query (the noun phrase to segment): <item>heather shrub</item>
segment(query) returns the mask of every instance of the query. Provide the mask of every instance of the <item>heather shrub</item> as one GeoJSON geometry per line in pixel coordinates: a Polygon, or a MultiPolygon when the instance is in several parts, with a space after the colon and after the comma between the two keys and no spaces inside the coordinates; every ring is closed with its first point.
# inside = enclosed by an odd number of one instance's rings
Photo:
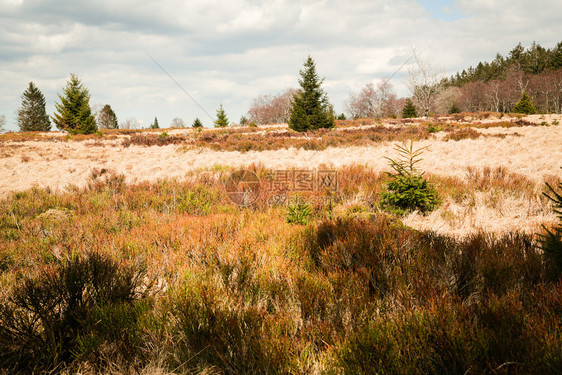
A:
{"type": "Polygon", "coordinates": [[[559,223],[552,228],[548,228],[543,225],[544,233],[538,235],[539,247],[544,253],[551,263],[554,270],[557,276],[562,276],[562,183],[559,183],[557,192],[548,182],[546,185],[550,192],[548,193],[543,193],[547,198],[553,202],[553,208],[559,219],[559,223]]]}
{"type": "Polygon", "coordinates": [[[0,305],[0,368],[16,372],[39,372],[53,370],[72,363],[77,360],[87,360],[91,363],[98,364],[105,360],[119,359],[134,360],[141,346],[140,335],[136,322],[143,309],[138,302],[146,299],[149,288],[142,283],[146,273],[142,267],[124,266],[101,254],[92,253],[85,256],[74,256],[57,262],[54,267],[48,267],[33,276],[25,277],[9,292],[0,305]],[[110,353],[103,351],[111,346],[110,353]]]}
{"type": "Polygon", "coordinates": [[[213,368],[226,373],[245,373],[266,374],[287,373],[294,347],[289,336],[294,324],[279,316],[277,320],[262,308],[248,301],[244,303],[235,302],[236,292],[231,292],[203,276],[200,280],[193,279],[187,280],[181,288],[174,292],[170,301],[171,313],[176,323],[174,330],[174,361],[179,363],[178,369],[184,371],[192,369],[204,370],[213,368]]]}
{"type": "Polygon", "coordinates": [[[458,141],[466,139],[476,139],[483,135],[482,134],[472,128],[462,128],[462,129],[455,131],[453,131],[445,136],[443,139],[445,141],[453,140],[454,141],[458,141]]]}

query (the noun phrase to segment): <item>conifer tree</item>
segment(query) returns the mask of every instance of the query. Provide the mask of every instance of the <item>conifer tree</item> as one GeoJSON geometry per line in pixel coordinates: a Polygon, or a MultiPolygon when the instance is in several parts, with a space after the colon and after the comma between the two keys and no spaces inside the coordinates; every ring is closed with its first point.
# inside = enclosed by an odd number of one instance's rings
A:
{"type": "Polygon", "coordinates": [[[150,128],[153,129],[159,129],[159,125],[156,115],[154,121],[150,126],[150,128]]]}
{"type": "Polygon", "coordinates": [[[203,125],[199,118],[195,118],[194,122],[192,124],[192,128],[202,128],[203,126],[203,125]]]}
{"type": "Polygon", "coordinates": [[[411,99],[408,98],[403,108],[402,113],[402,117],[405,118],[416,118],[417,116],[417,112],[416,108],[411,99]]]}
{"type": "Polygon", "coordinates": [[[3,132],[4,130],[5,125],[6,123],[6,119],[5,115],[0,115],[0,132],[3,132]]]}
{"type": "Polygon", "coordinates": [[[55,104],[58,113],[53,116],[53,120],[59,129],[74,134],[90,134],[96,132],[97,128],[95,119],[91,112],[89,103],[90,97],[88,90],[82,84],[76,75],[71,74],[70,79],[64,89],[64,96],[59,95],[60,103],[55,104]]]}
{"type": "Polygon", "coordinates": [[[321,88],[323,80],[318,78],[314,61],[309,55],[304,65],[304,69],[300,71],[300,77],[299,82],[301,89],[295,96],[288,123],[290,128],[296,131],[302,132],[315,129],[324,128],[328,128],[334,126],[334,114],[333,109],[328,100],[327,94],[321,88]]]}
{"type": "Polygon", "coordinates": [[[229,125],[229,121],[225,112],[223,108],[222,103],[217,111],[217,118],[214,123],[215,127],[226,127],[229,125]]]}
{"type": "Polygon", "coordinates": [[[453,102],[450,107],[448,111],[449,114],[454,114],[462,112],[458,106],[456,101],[453,101],[453,102]]]}
{"type": "Polygon", "coordinates": [[[536,113],[536,109],[529,95],[524,91],[519,101],[514,106],[512,111],[515,113],[534,114],[536,113]]]}
{"type": "Polygon", "coordinates": [[[28,87],[24,92],[22,96],[22,103],[21,107],[18,111],[18,124],[21,131],[51,131],[51,125],[49,117],[46,112],[45,103],[45,99],[41,91],[37,88],[33,82],[30,82],[28,87]]]}
{"type": "Polygon", "coordinates": [[[118,129],[119,127],[118,120],[116,115],[109,104],[106,104],[102,109],[99,114],[97,119],[99,128],[104,129],[118,129]]]}

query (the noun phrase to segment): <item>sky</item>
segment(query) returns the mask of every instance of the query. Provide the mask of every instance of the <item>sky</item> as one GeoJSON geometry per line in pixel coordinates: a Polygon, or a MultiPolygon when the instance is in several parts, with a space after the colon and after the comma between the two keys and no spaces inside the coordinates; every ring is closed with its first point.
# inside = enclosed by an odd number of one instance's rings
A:
{"type": "Polygon", "coordinates": [[[398,96],[409,96],[406,83],[413,59],[394,74],[412,55],[413,50],[436,70],[449,75],[482,61],[491,61],[498,52],[505,55],[520,41],[526,48],[535,41],[547,49],[562,41],[562,2],[558,0],[392,0],[267,0],[159,0],[0,0],[0,115],[6,115],[8,130],[17,130],[17,111],[21,104],[21,96],[31,80],[43,93],[47,103],[47,112],[52,115],[70,75],[75,73],[91,94],[90,103],[95,110],[109,103],[120,121],[130,120],[145,128],[157,117],[161,127],[168,127],[174,118],[181,118],[189,126],[197,116],[206,126],[210,126],[221,103],[232,122],[238,122],[259,95],[275,95],[289,88],[298,88],[299,73],[308,54],[315,60],[318,74],[325,79],[323,86],[337,113],[343,112],[350,92],[357,92],[368,83],[377,83],[389,78],[398,96]],[[153,61],[151,57],[181,86],[183,90],[153,61]]]}

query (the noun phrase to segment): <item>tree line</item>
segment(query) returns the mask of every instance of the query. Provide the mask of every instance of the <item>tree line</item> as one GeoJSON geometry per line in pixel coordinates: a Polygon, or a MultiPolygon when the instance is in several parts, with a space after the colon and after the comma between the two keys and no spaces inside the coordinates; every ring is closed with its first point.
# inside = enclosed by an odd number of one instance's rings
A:
{"type": "MultiPolygon", "coordinates": [[[[347,115],[352,118],[413,117],[462,112],[492,111],[496,112],[549,113],[562,113],[562,41],[553,48],[547,49],[534,42],[527,50],[520,43],[505,57],[498,54],[492,62],[480,62],[475,68],[471,67],[446,78],[428,63],[415,54],[415,62],[409,73],[407,84],[411,96],[406,98],[398,98],[392,85],[387,79],[376,84],[368,83],[356,92],[351,92],[344,104],[347,115]]],[[[289,89],[275,96],[261,95],[253,101],[248,112],[249,121],[259,124],[289,122],[295,96],[303,90],[302,89],[289,89]]],[[[346,118],[343,113],[337,118],[346,118]]]]}
{"type": "MultiPolygon", "coordinates": [[[[410,98],[398,98],[388,80],[375,85],[368,83],[358,92],[351,92],[345,103],[346,110],[351,118],[404,117],[427,116],[433,113],[445,113],[487,111],[503,112],[522,111],[526,113],[562,113],[562,41],[550,50],[535,43],[526,50],[520,43],[505,57],[498,54],[491,63],[484,62],[445,79],[426,62],[422,60],[415,53],[415,68],[411,69],[408,85],[411,94],[410,98]]],[[[322,86],[324,80],[319,78],[314,61],[309,55],[300,74],[299,89],[289,89],[277,96],[261,95],[253,101],[247,117],[243,115],[239,123],[259,124],[287,122],[292,129],[298,131],[332,127],[336,118],[345,119],[345,114],[337,116],[322,86]]],[[[57,111],[51,118],[46,114],[44,96],[32,81],[22,96],[22,105],[18,112],[18,124],[21,131],[50,131],[52,118],[58,129],[74,134],[86,134],[95,132],[100,128],[119,128],[117,117],[109,105],[105,105],[95,116],[89,106],[90,94],[75,75],[71,76],[56,106],[57,111]]],[[[222,105],[217,111],[217,118],[214,122],[215,127],[224,127],[230,124],[222,105]]],[[[183,119],[175,118],[172,126],[184,127],[183,119]]],[[[191,126],[197,128],[202,127],[202,123],[197,117],[191,126]]],[[[160,128],[156,117],[150,128],[160,128]]],[[[0,130],[6,118],[0,118],[0,130]]]]}
{"type": "MultiPolygon", "coordinates": [[[[62,95],[58,94],[59,102],[55,103],[56,111],[51,117],[47,114],[45,97],[39,88],[31,81],[22,95],[22,103],[17,112],[17,121],[19,130],[23,132],[34,131],[50,131],[52,127],[51,120],[56,125],[57,129],[73,134],[91,134],[96,132],[100,129],[130,129],[136,127],[136,120],[128,119],[119,124],[115,113],[108,103],[95,113],[90,106],[90,96],[89,91],[75,75],[71,74],[62,95]]],[[[230,123],[221,104],[217,112],[217,117],[214,123],[215,127],[227,127],[230,123]]],[[[173,118],[172,127],[184,127],[185,125],[181,118],[173,118]]],[[[197,117],[192,124],[192,128],[200,128],[204,125],[197,117]]],[[[160,128],[157,116],[148,128],[155,129],[160,128]]],[[[0,118],[0,132],[4,130],[6,120],[3,114],[0,118]]]]}

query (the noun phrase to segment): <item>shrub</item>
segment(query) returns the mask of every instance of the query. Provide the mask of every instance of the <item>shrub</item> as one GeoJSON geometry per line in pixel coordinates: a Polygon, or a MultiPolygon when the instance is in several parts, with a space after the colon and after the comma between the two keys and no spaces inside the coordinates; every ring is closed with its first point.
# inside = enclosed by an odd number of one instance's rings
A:
{"type": "Polygon", "coordinates": [[[396,174],[390,174],[391,180],[386,184],[387,191],[382,194],[382,206],[388,210],[400,215],[413,210],[418,210],[423,213],[434,210],[439,203],[437,192],[431,185],[414,166],[421,160],[419,158],[425,148],[414,150],[412,140],[408,146],[405,142],[394,149],[398,152],[401,159],[394,159],[386,158],[390,161],[390,165],[394,170],[396,174]]]}
{"type": "Polygon", "coordinates": [[[60,261],[57,268],[46,269],[33,277],[26,277],[9,293],[5,301],[0,304],[0,367],[12,371],[35,372],[49,371],[82,358],[102,360],[104,345],[111,344],[114,350],[113,355],[126,359],[132,359],[139,345],[135,323],[139,315],[139,308],[135,302],[146,298],[149,288],[143,286],[144,268],[123,266],[101,254],[92,253],[85,256],[76,256],[60,261]]]}
{"type": "Polygon", "coordinates": [[[559,221],[558,225],[550,229],[543,225],[544,232],[546,233],[538,235],[539,245],[540,249],[544,252],[544,254],[551,262],[558,276],[562,276],[562,182],[558,186],[559,193],[553,187],[547,183],[546,185],[550,191],[551,195],[547,193],[543,193],[546,197],[554,203],[554,212],[558,215],[559,221]]]}
{"type": "Polygon", "coordinates": [[[446,135],[443,139],[445,141],[453,140],[454,141],[458,141],[466,139],[476,139],[483,135],[481,133],[477,131],[472,128],[463,128],[459,130],[451,132],[451,133],[446,135]]]}
{"type": "Polygon", "coordinates": [[[287,221],[288,223],[305,225],[308,224],[309,217],[312,212],[309,204],[300,201],[293,203],[288,206],[287,221]]]}

